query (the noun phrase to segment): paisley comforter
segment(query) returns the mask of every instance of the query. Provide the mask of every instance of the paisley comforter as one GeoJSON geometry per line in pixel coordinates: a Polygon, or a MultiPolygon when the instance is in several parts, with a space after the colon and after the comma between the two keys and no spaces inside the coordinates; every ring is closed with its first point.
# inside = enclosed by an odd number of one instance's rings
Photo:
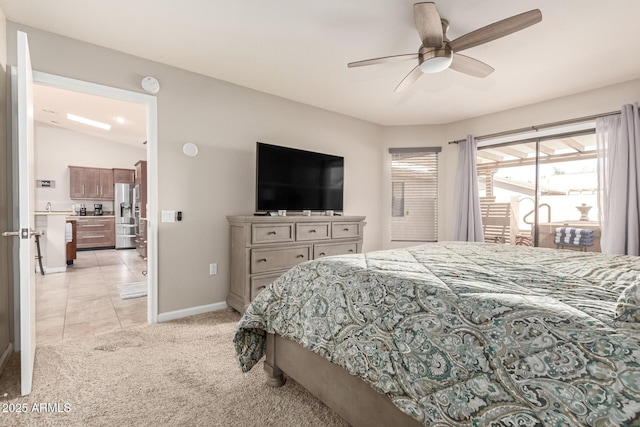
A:
{"type": "Polygon", "coordinates": [[[280,334],[339,365],[390,398],[398,408],[427,425],[500,426],[640,426],[640,325],[636,310],[640,301],[640,257],[614,256],[573,251],[493,244],[456,242],[431,244],[405,249],[332,257],[304,263],[292,268],[257,296],[240,320],[234,340],[241,367],[245,372],[251,369],[265,353],[265,331],[280,334]]]}

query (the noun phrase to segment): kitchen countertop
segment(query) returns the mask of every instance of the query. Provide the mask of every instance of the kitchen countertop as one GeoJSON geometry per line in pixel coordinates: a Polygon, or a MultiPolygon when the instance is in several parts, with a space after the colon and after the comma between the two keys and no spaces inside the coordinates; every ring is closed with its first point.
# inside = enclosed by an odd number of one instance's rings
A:
{"type": "Polygon", "coordinates": [[[35,211],[34,214],[37,215],[43,216],[56,215],[73,216],[77,216],[77,213],[75,213],[71,211],[35,211]]]}
{"type": "Polygon", "coordinates": [[[112,214],[97,215],[89,214],[81,216],[74,212],[70,211],[35,211],[33,215],[40,216],[65,216],[70,218],[68,219],[74,220],[80,218],[113,218],[116,217],[112,214]]]}

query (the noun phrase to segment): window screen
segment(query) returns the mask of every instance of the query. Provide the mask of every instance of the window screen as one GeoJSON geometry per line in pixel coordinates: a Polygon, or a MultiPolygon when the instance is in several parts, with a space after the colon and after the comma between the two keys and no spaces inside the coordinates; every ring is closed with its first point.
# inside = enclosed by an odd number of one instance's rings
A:
{"type": "Polygon", "coordinates": [[[441,147],[428,147],[424,148],[390,149],[391,163],[391,241],[418,241],[433,242],[437,241],[438,153],[441,147]]]}

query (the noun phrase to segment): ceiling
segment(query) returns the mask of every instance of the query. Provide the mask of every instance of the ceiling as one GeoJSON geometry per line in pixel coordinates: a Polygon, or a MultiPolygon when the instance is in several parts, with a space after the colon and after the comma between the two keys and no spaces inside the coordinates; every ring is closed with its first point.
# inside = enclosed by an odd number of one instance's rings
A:
{"type": "Polygon", "coordinates": [[[492,66],[496,71],[487,78],[480,79],[449,70],[436,74],[425,74],[406,91],[394,94],[394,88],[416,63],[408,61],[347,69],[348,62],[390,55],[417,52],[420,43],[413,19],[412,0],[328,0],[320,1],[278,0],[247,0],[240,2],[229,0],[135,0],[88,1],[84,0],[0,0],[0,6],[9,20],[216,78],[261,91],[383,125],[408,125],[448,123],[640,78],[640,39],[637,35],[637,23],[640,18],[640,2],[636,0],[518,0],[441,0],[436,2],[440,15],[450,22],[448,37],[452,39],[491,23],[537,7],[543,14],[542,22],[519,32],[463,52],[492,66]]]}
{"type": "Polygon", "coordinates": [[[146,142],[146,106],[141,104],[46,86],[35,84],[34,89],[34,120],[52,126],[59,127],[105,139],[142,148],[146,142]],[[66,115],[70,114],[95,121],[111,126],[109,130],[104,129],[71,120],[66,115]]]}

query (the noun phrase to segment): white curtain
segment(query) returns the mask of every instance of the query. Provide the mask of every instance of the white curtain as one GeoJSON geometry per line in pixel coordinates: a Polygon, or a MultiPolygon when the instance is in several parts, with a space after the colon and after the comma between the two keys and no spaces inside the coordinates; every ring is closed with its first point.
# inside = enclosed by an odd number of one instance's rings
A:
{"type": "Polygon", "coordinates": [[[468,135],[466,141],[459,143],[458,166],[457,165],[454,199],[453,240],[460,241],[480,242],[484,241],[480,208],[479,194],[477,178],[477,142],[472,135],[468,135]]]}
{"type": "Polygon", "coordinates": [[[601,233],[601,248],[603,253],[614,254],[640,255],[640,120],[637,103],[622,106],[621,114],[599,118],[596,122],[596,130],[598,154],[599,206],[601,233]]]}

